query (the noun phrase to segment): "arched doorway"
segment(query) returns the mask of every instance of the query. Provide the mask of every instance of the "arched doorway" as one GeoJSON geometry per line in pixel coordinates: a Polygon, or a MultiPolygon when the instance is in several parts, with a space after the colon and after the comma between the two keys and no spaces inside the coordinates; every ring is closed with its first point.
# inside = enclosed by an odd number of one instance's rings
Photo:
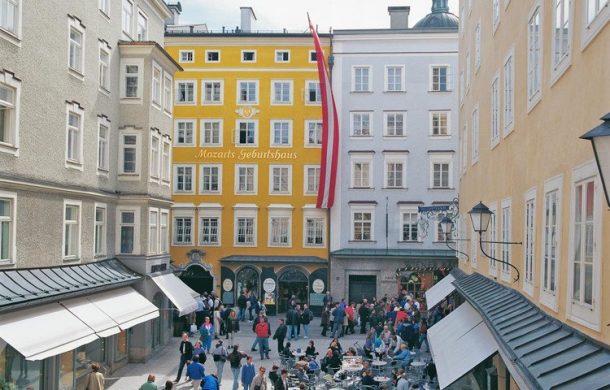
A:
{"type": "Polygon", "coordinates": [[[421,287],[422,283],[421,278],[417,273],[407,271],[402,273],[400,282],[401,284],[401,288],[407,291],[407,293],[415,297],[419,296],[420,290],[421,292],[421,287]]]}
{"type": "Polygon", "coordinates": [[[309,284],[308,277],[304,271],[296,267],[288,267],[282,271],[278,278],[278,311],[283,312],[287,311],[289,303],[293,295],[295,298],[298,304],[308,303],[309,284]]]}
{"type": "Polygon", "coordinates": [[[212,292],[214,287],[214,281],[213,277],[208,270],[207,270],[202,266],[198,264],[193,264],[189,266],[183,271],[179,278],[188,286],[195,291],[200,294],[212,292]]]}
{"type": "Polygon", "coordinates": [[[260,277],[258,270],[251,266],[245,266],[238,271],[236,275],[236,287],[235,291],[238,296],[244,291],[250,291],[254,293],[256,297],[260,297],[259,281],[260,277]]]}
{"type": "MultiPolygon", "coordinates": [[[[161,345],[162,331],[162,321],[163,313],[160,316],[152,320],[152,334],[151,345],[153,349],[161,345]]],[[[157,292],[153,298],[153,304],[159,309],[161,313],[166,309],[164,303],[165,299],[163,293],[157,292]]]]}

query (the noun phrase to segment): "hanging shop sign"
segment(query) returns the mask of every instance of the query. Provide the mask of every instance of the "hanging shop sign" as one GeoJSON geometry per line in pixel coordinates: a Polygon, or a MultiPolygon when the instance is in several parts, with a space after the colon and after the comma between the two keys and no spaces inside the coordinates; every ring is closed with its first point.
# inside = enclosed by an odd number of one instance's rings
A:
{"type": "Polygon", "coordinates": [[[222,286],[223,286],[223,290],[229,292],[227,291],[231,291],[233,288],[233,284],[232,280],[227,278],[228,279],[224,279],[222,286]]]}
{"type": "Polygon", "coordinates": [[[312,288],[315,293],[319,294],[323,292],[325,287],[325,284],[323,280],[321,279],[315,279],[312,284],[312,288]]]}

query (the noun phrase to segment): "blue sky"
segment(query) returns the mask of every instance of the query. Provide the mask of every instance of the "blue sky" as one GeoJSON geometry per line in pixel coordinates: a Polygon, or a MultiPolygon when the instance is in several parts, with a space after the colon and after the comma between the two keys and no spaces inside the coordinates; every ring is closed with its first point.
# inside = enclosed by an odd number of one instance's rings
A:
{"type": "MultiPolygon", "coordinates": [[[[240,24],[240,6],[249,6],[253,8],[257,18],[255,29],[264,30],[281,30],[285,28],[291,31],[304,31],[308,28],[306,13],[309,12],[313,22],[318,25],[320,32],[326,32],[331,27],[335,29],[364,28],[389,28],[389,16],[387,12],[387,6],[411,6],[409,21],[410,27],[430,12],[432,1],[428,0],[180,0],[183,10],[180,20],[180,24],[206,23],[209,29],[219,30],[224,26],[231,30],[240,24]]],[[[459,0],[449,0],[450,11],[458,15],[459,0]]]]}

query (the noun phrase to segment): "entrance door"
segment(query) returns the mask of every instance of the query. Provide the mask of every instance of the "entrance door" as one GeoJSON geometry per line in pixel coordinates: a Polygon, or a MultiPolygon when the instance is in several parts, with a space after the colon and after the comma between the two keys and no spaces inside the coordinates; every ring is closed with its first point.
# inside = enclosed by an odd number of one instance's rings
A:
{"type": "Polygon", "coordinates": [[[202,266],[198,265],[191,265],[180,275],[180,279],[188,286],[195,291],[200,294],[213,292],[213,278],[209,271],[205,270],[202,266]]]}
{"type": "Polygon", "coordinates": [[[349,302],[361,302],[365,298],[369,300],[369,303],[376,294],[376,284],[377,284],[375,275],[349,275],[349,302]]]}
{"type": "Polygon", "coordinates": [[[294,295],[297,304],[301,304],[308,303],[308,278],[304,272],[297,268],[291,268],[286,270],[279,276],[278,281],[279,286],[277,299],[278,301],[278,312],[282,313],[288,311],[288,304],[294,295]]]}

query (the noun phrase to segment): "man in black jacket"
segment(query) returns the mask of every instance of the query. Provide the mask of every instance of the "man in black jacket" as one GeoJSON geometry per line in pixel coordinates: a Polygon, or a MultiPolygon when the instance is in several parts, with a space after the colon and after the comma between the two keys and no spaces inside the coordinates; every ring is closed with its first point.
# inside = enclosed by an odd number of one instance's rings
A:
{"type": "Polygon", "coordinates": [[[247,298],[244,291],[242,291],[242,292],[238,298],[237,302],[239,310],[238,315],[238,320],[240,321],[244,321],[245,319],[245,315],[247,304],[247,298]]]}
{"type": "Polygon", "coordinates": [[[290,340],[296,338],[297,332],[298,318],[298,314],[294,307],[290,307],[287,312],[286,317],[286,322],[288,330],[288,339],[290,340]]]}
{"type": "Polygon", "coordinates": [[[311,321],[312,321],[314,317],[313,313],[309,308],[308,304],[304,304],[303,307],[304,307],[303,312],[302,311],[300,318],[301,316],[300,322],[303,326],[304,336],[305,340],[309,338],[309,325],[311,321]]]}
{"type": "Polygon", "coordinates": [[[193,345],[189,340],[188,333],[183,333],[182,338],[179,349],[180,353],[180,361],[177,376],[175,382],[176,384],[180,380],[184,366],[188,361],[190,361],[193,355],[193,345]]]}
{"type": "Polygon", "coordinates": [[[274,340],[277,340],[278,346],[278,354],[281,354],[284,348],[284,340],[286,336],[287,332],[287,328],[283,319],[278,319],[279,325],[274,334],[273,337],[274,340]]]}
{"type": "Polygon", "coordinates": [[[360,334],[365,334],[366,332],[366,325],[369,320],[370,312],[370,311],[366,297],[363,301],[361,306],[359,310],[359,313],[361,324],[360,334]]]}

